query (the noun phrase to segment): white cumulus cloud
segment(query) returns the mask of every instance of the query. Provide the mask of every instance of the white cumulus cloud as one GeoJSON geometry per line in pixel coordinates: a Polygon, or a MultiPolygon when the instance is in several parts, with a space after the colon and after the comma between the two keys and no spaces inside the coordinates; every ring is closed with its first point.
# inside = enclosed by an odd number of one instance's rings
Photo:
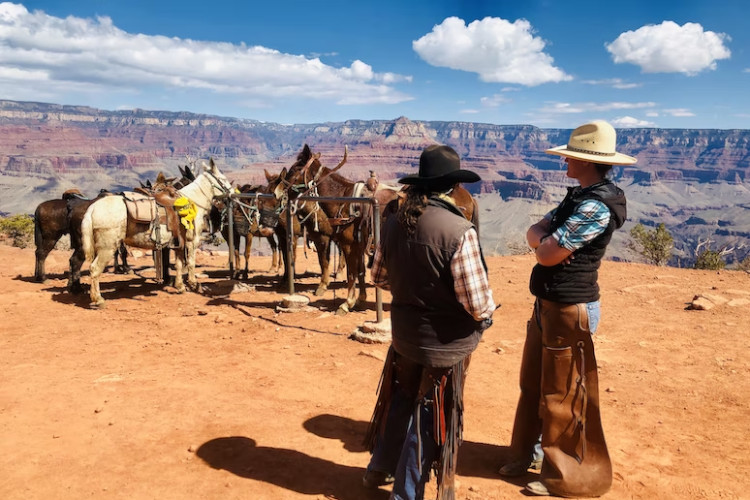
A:
{"type": "Polygon", "coordinates": [[[706,31],[699,23],[686,23],[681,26],[672,21],[665,21],[658,25],[647,25],[636,30],[622,33],[613,42],[604,45],[611,54],[615,63],[630,63],[641,67],[642,71],[647,73],[674,72],[694,75],[704,70],[716,68],[716,61],[729,58],[731,53],[724,43],[730,41],[728,34],[706,31]]]}
{"type": "Polygon", "coordinates": [[[676,117],[691,117],[696,114],[685,108],[673,108],[671,109],[662,109],[663,113],[676,117]]]}
{"type": "Polygon", "coordinates": [[[480,102],[483,107],[497,107],[502,104],[510,102],[512,100],[505,96],[498,94],[494,94],[496,95],[481,97],[480,102]]]}
{"type": "Polygon", "coordinates": [[[610,78],[612,79],[592,80],[582,80],[581,83],[592,85],[596,85],[609,86],[616,89],[626,89],[637,88],[643,85],[639,83],[634,83],[626,82],[619,78],[610,78]]]}
{"type": "Polygon", "coordinates": [[[477,73],[482,81],[494,83],[510,83],[533,86],[545,83],[566,81],[573,79],[563,71],[553,65],[553,58],[544,51],[545,41],[534,35],[534,31],[528,20],[520,19],[512,23],[500,18],[488,17],[465,24],[464,20],[457,17],[449,17],[427,34],[412,43],[413,50],[430,65],[477,73]]]}
{"type": "Polygon", "coordinates": [[[38,11],[29,12],[23,5],[5,2],[0,4],[0,87],[17,89],[35,87],[44,95],[72,88],[100,91],[111,89],[138,91],[143,88],[161,87],[167,91],[182,89],[203,89],[217,93],[234,94],[249,102],[255,99],[298,97],[329,100],[341,104],[392,104],[413,99],[391,86],[394,82],[409,81],[411,77],[388,73],[376,73],[370,65],[358,60],[347,67],[335,67],[322,63],[320,59],[285,53],[266,47],[129,33],[117,28],[107,16],[94,19],[72,17],[60,18],[38,11]]]}
{"type": "Polygon", "coordinates": [[[620,128],[631,128],[650,127],[654,127],[657,125],[655,123],[644,120],[640,120],[636,118],[629,116],[626,116],[613,119],[609,122],[614,126],[620,128]]]}

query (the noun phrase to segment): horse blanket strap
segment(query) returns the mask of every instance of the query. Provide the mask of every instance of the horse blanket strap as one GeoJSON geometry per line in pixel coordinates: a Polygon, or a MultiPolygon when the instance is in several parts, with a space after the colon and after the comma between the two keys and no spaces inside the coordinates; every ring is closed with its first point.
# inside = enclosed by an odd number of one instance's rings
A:
{"type": "Polygon", "coordinates": [[[328,218],[329,222],[331,226],[342,226],[347,225],[355,221],[357,217],[335,217],[331,218],[328,218]]]}

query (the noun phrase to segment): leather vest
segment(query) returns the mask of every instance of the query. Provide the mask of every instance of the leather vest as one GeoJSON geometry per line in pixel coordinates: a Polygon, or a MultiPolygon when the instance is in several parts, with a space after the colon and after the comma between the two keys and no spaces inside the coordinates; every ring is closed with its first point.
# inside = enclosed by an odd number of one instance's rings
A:
{"type": "Polygon", "coordinates": [[[388,217],[383,232],[383,256],[392,295],[391,314],[393,346],[400,355],[425,366],[444,367],[453,366],[475,350],[481,336],[481,324],[470,315],[456,298],[450,264],[464,234],[472,225],[453,205],[438,199],[431,199],[418,220],[414,234],[408,235],[395,216],[388,217]]]}
{"type": "Polygon", "coordinates": [[[551,221],[551,233],[557,229],[573,214],[580,203],[590,199],[599,200],[607,206],[610,212],[610,221],[603,233],[573,253],[573,260],[568,264],[560,264],[553,266],[543,266],[538,264],[533,268],[530,281],[530,292],[537,297],[560,303],[585,303],[599,300],[598,269],[614,230],[622,226],[627,216],[625,194],[608,179],[585,188],[578,187],[568,188],[568,193],[557,209],[551,221]]]}

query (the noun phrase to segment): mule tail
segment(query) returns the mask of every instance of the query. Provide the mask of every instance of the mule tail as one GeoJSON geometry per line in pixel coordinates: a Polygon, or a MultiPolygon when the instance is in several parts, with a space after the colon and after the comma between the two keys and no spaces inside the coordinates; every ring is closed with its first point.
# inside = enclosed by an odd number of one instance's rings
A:
{"type": "Polygon", "coordinates": [[[85,213],[81,223],[81,241],[85,256],[85,260],[88,262],[92,261],[94,257],[94,239],[93,220],[91,207],[85,212],[85,213]]]}

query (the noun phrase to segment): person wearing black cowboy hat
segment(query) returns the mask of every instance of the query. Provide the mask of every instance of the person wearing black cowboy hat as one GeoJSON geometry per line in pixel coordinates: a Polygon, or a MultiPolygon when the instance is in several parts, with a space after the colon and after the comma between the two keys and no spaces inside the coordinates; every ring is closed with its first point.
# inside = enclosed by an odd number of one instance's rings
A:
{"type": "Polygon", "coordinates": [[[408,186],[406,199],[396,214],[386,220],[371,271],[375,285],[390,290],[392,295],[391,313],[392,343],[384,366],[378,399],[366,440],[367,447],[373,454],[363,479],[364,487],[373,488],[393,482],[392,499],[422,499],[431,468],[437,469],[438,499],[452,499],[457,452],[462,433],[463,385],[470,355],[475,350],[484,330],[490,326],[495,305],[475,227],[462,214],[450,197],[451,190],[461,182],[476,182],[481,180],[476,173],[461,169],[458,154],[449,146],[433,145],[425,148],[420,157],[418,174],[404,177],[398,181],[408,186]]]}
{"type": "Polygon", "coordinates": [[[592,336],[597,329],[600,313],[598,270],[614,231],[622,226],[627,217],[624,192],[604,176],[613,166],[634,164],[637,159],[616,151],[616,130],[606,121],[593,121],[577,128],[571,133],[568,144],[549,149],[546,153],[565,157],[567,175],[580,185],[568,188],[568,194],[558,206],[529,228],[526,238],[537,259],[530,278],[530,291],[536,298],[532,316],[528,323],[520,374],[521,393],[516,412],[511,444],[512,460],[498,471],[503,476],[525,476],[534,456],[534,446],[540,434],[543,457],[539,479],[526,484],[526,492],[539,496],[590,497],[602,495],[611,487],[612,469],[603,431],[599,408],[598,375],[592,336]]]}

